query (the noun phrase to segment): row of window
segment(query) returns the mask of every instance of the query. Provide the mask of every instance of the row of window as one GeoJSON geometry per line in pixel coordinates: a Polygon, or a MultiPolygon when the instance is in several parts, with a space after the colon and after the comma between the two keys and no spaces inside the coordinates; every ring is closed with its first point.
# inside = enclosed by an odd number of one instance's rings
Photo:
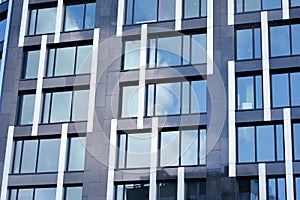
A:
{"type": "MultiPolygon", "coordinates": [[[[94,28],[95,21],[95,17],[96,3],[94,2],[84,2],[86,3],[74,4],[65,4],[64,8],[63,31],[67,31],[86,30],[94,28]]],[[[32,6],[30,9],[29,21],[27,33],[29,35],[35,35],[53,33],[55,32],[56,22],[57,9],[56,5],[52,7],[36,7],[32,6]]]]}
{"type": "MultiPolygon", "coordinates": [[[[275,108],[287,107],[294,106],[292,107],[300,106],[300,94],[298,90],[298,86],[300,83],[300,72],[287,72],[289,73],[271,74],[271,93],[272,107],[275,108]]],[[[263,107],[262,82],[262,75],[254,75],[252,76],[245,76],[237,77],[237,110],[261,109],[263,107]]]]}
{"type": "MultiPolygon", "coordinates": [[[[170,166],[183,166],[206,165],[206,129],[193,129],[191,130],[169,131],[164,131],[160,132],[159,137],[159,142],[158,146],[159,150],[159,166],[163,167],[170,166]]],[[[128,134],[122,133],[124,134],[119,134],[119,140],[118,164],[118,168],[146,168],[150,167],[151,151],[151,133],[132,133],[128,134]]]]}
{"type": "MultiPolygon", "coordinates": [[[[150,84],[146,84],[147,94],[145,102],[146,108],[145,116],[155,116],[176,115],[183,114],[202,113],[206,112],[206,80],[195,80],[193,81],[188,81],[168,83],[150,84]]],[[[137,117],[138,111],[138,93],[139,86],[124,86],[122,89],[122,102],[121,117],[137,117]]]]}
{"type": "MultiPolygon", "coordinates": [[[[287,56],[300,55],[300,49],[299,45],[300,39],[300,24],[287,24],[289,25],[284,25],[270,26],[269,30],[270,46],[270,56],[273,57],[287,56]]],[[[261,28],[254,26],[253,28],[241,29],[236,29],[236,60],[242,60],[261,59],[261,28]]]]}
{"type": "MultiPolygon", "coordinates": [[[[282,1],[280,0],[237,0],[235,1],[236,5],[236,13],[251,12],[265,10],[281,9],[282,7],[282,1]]],[[[290,0],[290,7],[299,7],[300,5],[300,1],[298,0],[290,0]]]]}
{"type": "MultiPolygon", "coordinates": [[[[10,189],[9,191],[9,195],[8,200],[55,200],[56,198],[56,188],[52,187],[48,187],[44,188],[26,188],[10,189]]],[[[81,200],[82,198],[82,186],[66,186],[68,187],[64,187],[64,200],[81,200]]]]}
{"type": "MultiPolygon", "coordinates": [[[[15,142],[14,155],[12,165],[12,173],[15,174],[34,173],[57,172],[58,168],[60,153],[60,145],[61,141],[58,137],[57,139],[43,139],[21,140],[16,140],[15,142]]],[[[65,171],[80,171],[84,170],[85,152],[85,137],[69,137],[67,142],[66,163],[65,171]]]]}
{"type": "MultiPolygon", "coordinates": [[[[49,77],[66,76],[71,75],[86,74],[90,73],[91,67],[92,45],[82,45],[80,46],[75,46],[56,48],[49,48],[48,50],[46,64],[46,68],[44,76],[49,77]]],[[[39,62],[40,50],[29,50],[24,52],[24,56],[23,71],[21,77],[23,79],[34,79],[38,77],[39,62]]]]}
{"type": "MultiPolygon", "coordinates": [[[[134,24],[144,23],[148,23],[160,21],[175,20],[175,12],[176,8],[175,7],[176,3],[175,0],[126,0],[126,19],[125,21],[127,25],[134,24]]],[[[207,11],[207,0],[183,0],[183,19],[193,18],[206,17],[207,11]]]]}
{"type": "MultiPolygon", "coordinates": [[[[149,183],[144,183],[142,184],[132,184],[116,185],[116,195],[115,199],[118,200],[142,200],[149,199],[149,183]]],[[[205,200],[206,198],[206,183],[205,181],[193,180],[189,180],[185,181],[185,198],[183,199],[190,200],[190,199],[197,200],[205,200]]],[[[172,199],[177,199],[177,183],[175,182],[158,182],[157,187],[157,200],[172,199]]]]}
{"type": "MultiPolygon", "coordinates": [[[[149,68],[162,67],[178,66],[183,65],[188,65],[205,64],[207,59],[206,52],[206,33],[199,34],[181,35],[174,36],[155,38],[150,38],[148,42],[147,64],[149,68]]],[[[124,42],[123,51],[124,56],[123,59],[123,70],[127,70],[138,69],[140,65],[140,52],[141,44],[140,40],[130,40],[124,42]]]]}
{"type": "MultiPolygon", "coordinates": [[[[87,120],[89,96],[89,90],[67,90],[55,92],[45,91],[43,95],[43,105],[41,114],[40,123],[59,123],[64,122],[85,121],[87,120]]],[[[33,123],[34,109],[35,105],[35,94],[20,94],[19,97],[19,109],[17,125],[28,125],[33,123]]]]}
{"type": "MultiPolygon", "coordinates": [[[[275,124],[273,125],[261,125],[245,126],[237,127],[237,144],[238,154],[237,158],[238,163],[270,162],[284,161],[284,141],[283,124],[275,124]]],[[[292,128],[293,138],[293,154],[294,160],[300,160],[300,148],[299,144],[300,140],[300,123],[294,123],[292,128]]]]}

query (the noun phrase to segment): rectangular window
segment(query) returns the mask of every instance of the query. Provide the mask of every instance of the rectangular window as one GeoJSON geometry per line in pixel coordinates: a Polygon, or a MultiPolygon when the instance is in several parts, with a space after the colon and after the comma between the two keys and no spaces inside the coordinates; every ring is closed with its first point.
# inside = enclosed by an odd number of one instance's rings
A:
{"type": "Polygon", "coordinates": [[[202,165],[206,164],[206,129],[200,129],[198,130],[192,130],[170,131],[165,131],[160,133],[160,140],[159,138],[160,144],[160,166],[164,167],[169,166],[185,166],[202,165]]]}
{"type": "Polygon", "coordinates": [[[258,27],[254,27],[252,28],[244,29],[240,29],[236,30],[236,59],[239,60],[247,60],[260,59],[261,57],[261,29],[258,27]]]}
{"type": "Polygon", "coordinates": [[[238,162],[241,163],[265,162],[284,161],[284,152],[283,129],[283,125],[279,124],[280,125],[267,125],[257,126],[237,127],[238,139],[238,162]]]}
{"type": "Polygon", "coordinates": [[[165,199],[169,199],[176,200],[177,198],[177,186],[176,182],[162,182],[158,183],[158,188],[157,193],[158,199],[162,200],[165,199]]]}
{"type": "Polygon", "coordinates": [[[35,140],[16,140],[15,142],[14,159],[13,164],[12,173],[16,174],[23,173],[36,173],[53,172],[57,172],[58,168],[59,157],[60,147],[60,139],[37,139],[35,140]],[[51,151],[48,150],[51,149],[51,151]]]}
{"type": "Polygon", "coordinates": [[[69,186],[64,188],[65,193],[64,197],[65,196],[64,200],[82,200],[82,190],[83,190],[82,186],[69,186]]]}
{"type": "Polygon", "coordinates": [[[189,180],[185,182],[185,199],[189,200],[193,199],[194,200],[206,200],[206,183],[205,181],[189,180]]]}
{"type": "Polygon", "coordinates": [[[258,200],[259,198],[259,180],[257,179],[242,179],[238,181],[239,193],[239,199],[244,200],[258,200]]]}
{"type": "Polygon", "coordinates": [[[126,25],[134,24],[147,23],[155,22],[159,21],[174,20],[175,18],[175,0],[127,0],[126,3],[126,25]]]}
{"type": "Polygon", "coordinates": [[[90,73],[91,68],[92,52],[92,45],[85,45],[83,46],[77,46],[58,48],[52,48],[48,50],[48,54],[47,67],[46,77],[65,76],[69,75],[86,74],[90,73]]]}
{"type": "Polygon", "coordinates": [[[202,113],[206,112],[206,80],[196,80],[198,81],[181,82],[169,83],[155,84],[151,84],[147,85],[147,112],[147,116],[152,116],[175,115],[183,114],[202,113]]]}
{"type": "Polygon", "coordinates": [[[0,21],[0,43],[4,41],[5,37],[6,26],[7,20],[5,15],[5,18],[2,18],[1,16],[0,21]]]}
{"type": "Polygon", "coordinates": [[[285,200],[286,198],[286,191],[285,182],[285,178],[268,178],[267,181],[267,187],[268,199],[281,199],[285,200]]]}
{"type": "Polygon", "coordinates": [[[236,0],[236,13],[251,12],[264,10],[268,10],[281,9],[282,5],[281,4],[281,0],[236,0]]]}
{"type": "Polygon", "coordinates": [[[23,67],[23,72],[21,78],[24,79],[34,79],[38,77],[39,61],[40,54],[40,50],[29,50],[24,52],[23,67]]]}
{"type": "Polygon", "coordinates": [[[119,163],[118,164],[118,168],[149,168],[150,166],[151,148],[151,133],[133,133],[129,134],[120,134],[119,137],[119,146],[118,159],[119,163]]]}
{"type": "Polygon", "coordinates": [[[70,4],[72,5],[66,4],[65,8],[64,31],[69,31],[86,30],[94,28],[95,20],[96,3],[94,2],[91,3],[87,2],[88,3],[74,4],[70,4]]]}
{"type": "Polygon", "coordinates": [[[289,56],[294,55],[299,55],[300,53],[299,40],[300,42],[300,24],[289,24],[287,25],[275,26],[271,26],[270,29],[270,47],[271,57],[289,56]]]}
{"type": "Polygon", "coordinates": [[[31,18],[29,20],[28,35],[36,35],[53,33],[55,32],[56,20],[57,8],[55,7],[45,7],[41,8],[34,8],[30,9],[29,13],[30,13],[29,17],[31,18]]]}
{"type": "Polygon", "coordinates": [[[8,200],[37,200],[41,199],[46,200],[54,200],[56,197],[56,188],[52,187],[48,187],[46,188],[26,188],[10,189],[9,191],[9,195],[8,200]]]}
{"type": "Polygon", "coordinates": [[[123,57],[123,70],[127,70],[138,69],[140,65],[140,52],[141,44],[140,40],[131,40],[129,41],[125,41],[123,44],[123,50],[124,48],[123,57]]]}
{"type": "Polygon", "coordinates": [[[206,17],[207,15],[207,0],[184,0],[183,3],[183,17],[184,19],[193,18],[206,17]]]}
{"type": "Polygon", "coordinates": [[[262,76],[260,75],[255,75],[253,76],[246,76],[238,77],[237,80],[237,109],[240,110],[261,109],[263,105],[262,101],[263,97],[262,92],[262,76]]]}
{"type": "Polygon", "coordinates": [[[84,137],[70,137],[68,140],[68,160],[67,165],[66,167],[67,171],[83,171],[84,169],[85,160],[86,142],[86,138],[84,137]]]}
{"type": "Polygon", "coordinates": [[[139,104],[138,99],[139,87],[137,86],[127,86],[122,88],[122,103],[121,116],[122,118],[137,117],[138,111],[138,106],[139,104]]]}
{"type": "Polygon", "coordinates": [[[18,125],[29,125],[33,123],[34,110],[35,98],[35,94],[21,94],[20,96],[19,94],[19,99],[18,116],[18,125]]]}
{"type": "Polygon", "coordinates": [[[300,83],[300,72],[287,72],[289,73],[276,74],[272,74],[271,76],[272,88],[272,106],[275,108],[281,107],[300,106],[300,94],[298,90],[298,87],[300,83]]]}
{"type": "Polygon", "coordinates": [[[293,153],[294,157],[294,160],[300,160],[300,144],[299,146],[300,138],[300,125],[299,123],[295,123],[294,125],[293,123],[293,141],[294,155],[293,153]]]}
{"type": "Polygon", "coordinates": [[[149,183],[143,183],[141,184],[132,184],[116,185],[116,193],[115,191],[116,196],[115,199],[118,200],[144,200],[149,199],[149,183]]]}
{"type": "MultiPolygon", "coordinates": [[[[291,0],[291,7],[299,7],[300,5],[300,0],[291,0]]],[[[297,200],[298,200],[298,199],[297,198],[297,200]]]]}
{"type": "Polygon", "coordinates": [[[49,92],[44,92],[44,103],[43,108],[42,123],[58,123],[65,122],[82,121],[86,121],[87,117],[89,97],[89,90],[76,90],[74,91],[49,92]]]}
{"type": "Polygon", "coordinates": [[[296,177],[295,180],[295,186],[296,196],[296,200],[300,200],[300,178],[298,177],[296,177]]]}

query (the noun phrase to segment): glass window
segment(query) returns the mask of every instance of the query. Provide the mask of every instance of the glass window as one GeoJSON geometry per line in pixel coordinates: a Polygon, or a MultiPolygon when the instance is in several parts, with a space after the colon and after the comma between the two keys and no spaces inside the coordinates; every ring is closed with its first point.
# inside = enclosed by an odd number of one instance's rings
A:
{"type": "Polygon", "coordinates": [[[18,192],[18,200],[28,200],[33,199],[33,191],[35,190],[31,189],[19,189],[18,192]]]}
{"type": "Polygon", "coordinates": [[[264,10],[268,10],[279,9],[282,7],[281,4],[281,0],[236,0],[236,5],[237,7],[236,12],[239,13],[244,12],[248,12],[264,10]]]}
{"type": "Polygon", "coordinates": [[[276,125],[276,143],[277,147],[276,145],[277,153],[277,160],[279,161],[283,161],[284,159],[284,144],[283,129],[282,125],[276,125]]]}
{"type": "Polygon", "coordinates": [[[160,137],[160,166],[183,166],[202,165],[206,165],[206,132],[205,128],[200,130],[189,130],[175,131],[161,132],[160,137]]]}
{"type": "Polygon", "coordinates": [[[207,49],[206,45],[207,41],[206,38],[206,34],[196,34],[191,36],[191,45],[192,47],[191,52],[192,50],[191,59],[191,64],[203,64],[207,62],[206,49],[207,49]]]}
{"type": "Polygon", "coordinates": [[[124,45],[124,65],[123,69],[125,70],[138,69],[140,65],[140,54],[141,42],[138,40],[134,40],[132,41],[126,41],[124,45]]]}
{"type": "Polygon", "coordinates": [[[300,83],[300,73],[298,72],[296,73],[291,73],[290,75],[290,79],[291,95],[291,102],[292,106],[300,106],[300,98],[299,87],[298,87],[300,83]]]}
{"type": "Polygon", "coordinates": [[[289,26],[287,25],[283,26],[276,26],[270,27],[270,37],[271,55],[272,57],[281,56],[286,56],[291,54],[290,39],[290,33],[289,26]]]}
{"type": "Polygon", "coordinates": [[[65,76],[70,75],[90,73],[91,66],[92,46],[93,45],[86,45],[82,46],[75,46],[71,47],[55,48],[49,49],[48,54],[47,74],[46,75],[47,77],[60,76],[65,76]]]}
{"type": "Polygon", "coordinates": [[[177,198],[177,184],[174,182],[161,182],[163,183],[158,183],[158,199],[162,199],[160,200],[167,199],[171,199],[176,200],[177,198]]]}
{"type": "Polygon", "coordinates": [[[293,139],[294,155],[294,159],[296,160],[300,160],[300,144],[299,146],[300,142],[300,124],[296,123],[298,124],[294,124],[293,127],[293,139]]]}
{"type": "Polygon", "coordinates": [[[121,158],[119,161],[119,167],[122,168],[143,168],[150,167],[151,143],[151,133],[134,133],[130,134],[121,134],[119,137],[119,158],[121,158]]]}
{"type": "Polygon", "coordinates": [[[205,181],[186,181],[185,186],[185,199],[192,200],[206,200],[206,185],[205,181]]]}
{"type": "Polygon", "coordinates": [[[82,187],[80,186],[78,187],[66,187],[65,190],[65,200],[82,200],[82,187]]]}
{"type": "Polygon", "coordinates": [[[258,179],[242,179],[238,181],[239,185],[239,199],[244,200],[258,200],[259,198],[259,183],[258,179]]]}
{"type": "Polygon", "coordinates": [[[94,3],[88,3],[86,4],[85,4],[66,5],[65,10],[65,14],[64,31],[68,31],[83,30],[94,28],[95,12],[96,4],[94,3]]]}
{"type": "Polygon", "coordinates": [[[121,117],[125,118],[130,117],[137,117],[138,109],[138,86],[128,86],[122,88],[122,108],[121,117]]]}
{"type": "Polygon", "coordinates": [[[256,131],[257,153],[257,160],[258,162],[271,161],[275,161],[275,149],[274,126],[272,125],[268,126],[258,126],[256,131]]]}
{"type": "Polygon", "coordinates": [[[37,171],[40,172],[56,172],[58,169],[59,158],[60,148],[60,139],[51,139],[49,140],[40,140],[39,147],[38,162],[37,171]],[[48,150],[52,149],[51,150],[51,151],[48,150]]]}
{"type": "Polygon", "coordinates": [[[295,55],[300,54],[300,45],[299,47],[300,41],[300,24],[293,24],[295,25],[291,25],[292,43],[292,54],[295,55]]]}
{"type": "Polygon", "coordinates": [[[207,13],[207,0],[184,0],[184,4],[183,9],[184,12],[183,17],[186,19],[190,18],[205,17],[207,13]]]}
{"type": "Polygon", "coordinates": [[[50,33],[55,33],[56,19],[57,8],[55,7],[50,7],[52,8],[48,8],[32,9],[30,11],[30,16],[28,32],[29,35],[45,34],[50,33]]]}
{"type": "Polygon", "coordinates": [[[6,28],[7,19],[4,19],[0,21],[0,42],[3,42],[5,38],[5,34],[6,28]]]}
{"type": "Polygon", "coordinates": [[[158,21],[172,20],[175,19],[175,7],[176,3],[175,0],[159,0],[159,6],[158,17],[158,21]]]}
{"type": "Polygon", "coordinates": [[[245,12],[254,11],[260,10],[261,8],[261,0],[244,0],[244,4],[245,8],[244,7],[245,12]]]}
{"type": "Polygon", "coordinates": [[[145,200],[149,199],[149,184],[147,183],[145,184],[135,184],[117,185],[116,188],[116,200],[145,200]]]}
{"type": "Polygon", "coordinates": [[[158,67],[169,66],[177,66],[181,64],[181,37],[177,36],[178,37],[171,37],[161,38],[157,39],[157,65],[158,67]]]}
{"type": "Polygon", "coordinates": [[[290,94],[289,89],[289,85],[288,74],[273,74],[272,77],[272,99],[273,107],[283,107],[288,106],[290,105],[289,94],[290,94]]]}
{"type": "Polygon", "coordinates": [[[84,137],[72,137],[70,138],[69,139],[69,148],[67,170],[70,171],[80,171],[84,170],[85,156],[85,148],[86,138],[84,137]]]}
{"type": "Polygon", "coordinates": [[[56,188],[36,188],[35,191],[34,199],[52,200],[54,200],[56,197],[56,188]]]}
{"type": "Polygon", "coordinates": [[[127,23],[128,24],[133,24],[142,23],[153,22],[157,21],[157,8],[158,0],[133,0],[133,9],[130,8],[126,11],[128,12],[134,10],[133,17],[133,21],[129,22],[128,20],[127,23]],[[145,9],[146,8],[148,9],[145,9]]]}
{"type": "Polygon", "coordinates": [[[33,199],[37,200],[41,199],[46,200],[54,200],[56,197],[56,188],[50,187],[48,188],[29,188],[11,189],[10,191],[9,200],[33,200],[33,199]]]}
{"type": "Polygon", "coordinates": [[[24,141],[23,144],[22,158],[20,173],[34,173],[36,169],[37,153],[38,145],[38,141],[36,140],[27,140],[29,141],[24,141]]]}
{"type": "Polygon", "coordinates": [[[179,83],[168,83],[164,84],[157,84],[156,87],[156,101],[155,114],[158,115],[173,115],[180,114],[180,101],[181,101],[180,97],[181,93],[180,92],[181,87],[180,89],[181,84],[179,83]]]}
{"type": "Polygon", "coordinates": [[[70,121],[71,107],[72,92],[68,91],[66,92],[56,92],[52,94],[51,111],[50,118],[50,122],[54,123],[61,122],[70,121]]]}
{"type": "Polygon", "coordinates": [[[86,121],[88,117],[88,113],[89,97],[89,91],[87,90],[77,90],[79,91],[74,91],[73,98],[72,107],[72,121],[86,121]]]}
{"type": "Polygon", "coordinates": [[[295,186],[296,196],[296,200],[300,200],[300,179],[298,176],[295,180],[295,186]]]}
{"type": "Polygon", "coordinates": [[[21,125],[28,125],[33,123],[34,108],[35,100],[35,94],[22,94],[24,95],[20,95],[19,98],[20,103],[19,106],[19,119],[18,124],[21,125]]]}
{"type": "Polygon", "coordinates": [[[263,10],[279,9],[281,8],[281,0],[263,0],[263,10]]]}
{"type": "Polygon", "coordinates": [[[255,160],[255,136],[254,127],[239,127],[238,130],[238,162],[242,163],[247,162],[254,162],[255,160]]]}
{"type": "Polygon", "coordinates": [[[285,178],[269,178],[268,181],[268,199],[286,199],[285,182],[285,178]]]}
{"type": "Polygon", "coordinates": [[[40,50],[34,50],[32,51],[26,51],[24,54],[24,69],[23,73],[22,78],[27,79],[33,79],[38,77],[39,62],[40,50]]]}
{"type": "Polygon", "coordinates": [[[291,7],[296,7],[300,6],[300,0],[291,0],[291,7]]]}
{"type": "Polygon", "coordinates": [[[261,58],[261,37],[260,28],[255,28],[251,29],[241,29],[236,31],[236,54],[237,60],[242,60],[257,59],[261,58]]]}

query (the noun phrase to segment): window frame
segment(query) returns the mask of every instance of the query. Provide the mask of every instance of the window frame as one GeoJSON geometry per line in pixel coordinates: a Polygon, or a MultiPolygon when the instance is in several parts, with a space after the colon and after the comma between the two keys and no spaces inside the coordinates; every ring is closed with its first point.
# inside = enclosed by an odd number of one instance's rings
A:
{"type": "MultiPolygon", "coordinates": [[[[18,105],[17,108],[15,119],[15,125],[18,126],[30,126],[33,124],[31,123],[25,124],[21,124],[21,119],[23,111],[23,99],[25,95],[36,95],[35,91],[31,91],[32,90],[28,91],[22,91],[22,92],[18,94],[17,105],[18,105]]],[[[32,116],[32,120],[33,122],[34,115],[32,116]]]]}
{"type": "MultiPolygon", "coordinates": [[[[65,172],[81,172],[85,170],[86,169],[80,170],[71,170],[69,169],[70,163],[71,144],[73,143],[70,141],[74,138],[85,138],[85,145],[84,143],[85,148],[83,148],[86,149],[86,134],[81,134],[79,135],[70,135],[67,139],[66,158],[65,156],[65,172]]],[[[86,152],[85,150],[84,150],[84,154],[85,154],[83,162],[84,166],[83,167],[85,168],[86,152]]]]}
{"type": "MultiPolygon", "coordinates": [[[[207,6],[206,6],[205,10],[206,8],[206,14],[202,16],[202,6],[203,0],[200,0],[199,1],[199,5],[198,16],[196,17],[184,17],[185,15],[185,1],[187,0],[182,0],[182,20],[198,19],[199,18],[207,18],[207,6]]],[[[207,1],[205,0],[203,1],[207,1]]],[[[205,4],[207,5],[207,3],[205,4]]]]}
{"type": "Polygon", "coordinates": [[[207,195],[206,190],[207,186],[206,185],[206,180],[204,179],[185,179],[184,182],[184,199],[187,199],[188,197],[188,193],[187,191],[189,182],[190,183],[196,183],[197,185],[197,200],[201,200],[200,196],[199,195],[201,191],[201,187],[200,189],[201,184],[204,184],[205,188],[204,189],[205,193],[205,197],[207,196],[206,193],[207,195]]]}
{"type": "Polygon", "coordinates": [[[285,177],[277,176],[267,176],[266,180],[266,184],[267,188],[266,187],[267,198],[269,199],[270,192],[269,189],[270,189],[269,184],[269,180],[275,179],[273,180],[275,180],[276,190],[276,195],[275,199],[279,199],[278,196],[278,180],[280,179],[284,179],[285,191],[284,191],[286,199],[287,197],[287,192],[286,179],[285,177]]]}
{"type": "Polygon", "coordinates": [[[114,191],[115,191],[114,195],[114,199],[120,199],[125,200],[126,198],[125,199],[125,194],[126,186],[130,185],[141,186],[147,187],[148,184],[149,192],[150,194],[150,182],[143,181],[141,182],[129,182],[115,183],[114,186],[114,191]],[[123,196],[122,197],[118,197],[118,186],[122,186],[123,188],[122,187],[122,192],[123,196]]]}
{"type": "Polygon", "coordinates": [[[239,13],[237,9],[238,5],[237,7],[237,1],[239,0],[235,0],[234,7],[235,5],[235,14],[253,13],[257,12],[266,11],[270,11],[281,10],[283,6],[281,0],[280,2],[280,6],[281,4],[280,8],[267,9],[263,9],[263,1],[265,0],[260,0],[260,9],[251,11],[245,11],[245,0],[241,0],[242,4],[242,11],[240,12],[239,13]]]}

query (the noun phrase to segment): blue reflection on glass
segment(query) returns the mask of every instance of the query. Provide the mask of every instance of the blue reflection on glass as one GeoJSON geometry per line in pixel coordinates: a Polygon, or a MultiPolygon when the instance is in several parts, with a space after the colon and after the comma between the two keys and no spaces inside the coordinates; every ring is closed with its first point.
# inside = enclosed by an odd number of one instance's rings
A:
{"type": "Polygon", "coordinates": [[[159,0],[159,11],[158,18],[159,16],[159,21],[168,20],[176,19],[175,18],[175,4],[176,6],[175,0],[159,0]]]}
{"type": "Polygon", "coordinates": [[[300,24],[294,24],[296,25],[291,25],[292,39],[292,53],[293,55],[300,54],[300,44],[299,46],[300,42],[300,24]]]}
{"type": "Polygon", "coordinates": [[[239,60],[252,59],[253,57],[253,38],[252,29],[246,29],[242,30],[237,30],[236,35],[237,33],[236,37],[237,41],[236,40],[237,50],[237,59],[239,60]]]}
{"type": "Polygon", "coordinates": [[[122,110],[121,117],[137,117],[138,109],[138,86],[127,86],[129,87],[124,87],[122,93],[123,91],[122,98],[122,110]]]}
{"type": "Polygon", "coordinates": [[[299,106],[300,104],[300,94],[299,90],[300,80],[300,73],[298,72],[296,73],[291,73],[290,76],[291,92],[291,100],[292,106],[299,106]]]}
{"type": "Polygon", "coordinates": [[[66,8],[66,12],[65,25],[64,27],[65,31],[83,30],[84,11],[85,4],[78,4],[76,5],[67,5],[66,8]]]}
{"type": "Polygon", "coordinates": [[[254,85],[253,87],[254,81],[252,76],[248,76],[250,77],[240,77],[237,79],[237,83],[238,89],[237,87],[238,95],[238,108],[239,110],[252,109],[254,108],[254,85]]]}
{"type": "Polygon", "coordinates": [[[238,130],[238,162],[242,163],[249,162],[254,162],[255,160],[255,144],[254,127],[239,127],[238,130]]]}
{"type": "Polygon", "coordinates": [[[206,81],[202,80],[198,81],[192,81],[191,84],[191,113],[207,112],[206,111],[206,81]]]}
{"type": "Polygon", "coordinates": [[[96,8],[96,4],[95,2],[93,3],[87,3],[86,6],[85,20],[84,29],[90,29],[94,28],[95,24],[95,16],[96,8]]]}
{"type": "Polygon", "coordinates": [[[160,155],[160,166],[178,166],[179,162],[179,131],[172,131],[168,132],[161,132],[161,136],[160,155]]]}
{"type": "Polygon", "coordinates": [[[272,95],[273,107],[282,107],[289,106],[289,87],[288,78],[288,74],[275,74],[273,75],[272,76],[272,95]]]}
{"type": "Polygon", "coordinates": [[[198,130],[187,130],[185,131],[181,131],[181,165],[197,165],[198,163],[198,130]]]}
{"type": "Polygon", "coordinates": [[[132,41],[126,41],[124,47],[124,70],[138,69],[140,64],[140,50],[141,44],[140,40],[134,40],[132,41]]]}
{"type": "Polygon", "coordinates": [[[157,65],[158,67],[167,66],[177,66],[181,64],[181,46],[182,38],[179,36],[175,37],[171,37],[161,38],[157,39],[157,65]]]}
{"type": "Polygon", "coordinates": [[[270,27],[270,37],[271,55],[273,57],[290,55],[290,35],[289,26],[287,25],[283,26],[276,26],[270,27]]]}
{"type": "Polygon", "coordinates": [[[0,23],[0,42],[4,41],[6,26],[6,24],[7,20],[5,19],[3,20],[1,20],[0,23]]]}
{"type": "Polygon", "coordinates": [[[258,162],[275,161],[275,145],[274,130],[274,126],[272,125],[268,125],[270,126],[260,126],[256,127],[257,131],[256,139],[257,145],[257,160],[258,162]]]}
{"type": "Polygon", "coordinates": [[[279,200],[284,199],[282,200],[286,199],[285,180],[284,178],[279,178],[277,179],[278,185],[278,198],[279,200]]]}
{"type": "Polygon", "coordinates": [[[134,1],[134,18],[133,22],[134,24],[139,23],[153,22],[157,21],[157,0],[136,0],[138,1],[134,1]],[[148,9],[145,9],[146,8],[148,9]]]}
{"type": "Polygon", "coordinates": [[[281,0],[263,0],[263,10],[266,10],[277,9],[281,8],[281,0]]]}
{"type": "Polygon", "coordinates": [[[283,126],[281,125],[276,125],[276,141],[277,157],[277,161],[283,161],[284,159],[284,145],[283,130],[283,126]]]}
{"type": "Polygon", "coordinates": [[[298,124],[294,124],[293,127],[293,139],[294,155],[294,159],[296,160],[300,160],[300,124],[296,123],[298,124]]]}
{"type": "Polygon", "coordinates": [[[245,8],[245,12],[254,11],[262,10],[261,9],[261,0],[244,0],[245,8]]]}
{"type": "Polygon", "coordinates": [[[291,7],[295,7],[300,6],[300,0],[291,0],[291,7]]]}

